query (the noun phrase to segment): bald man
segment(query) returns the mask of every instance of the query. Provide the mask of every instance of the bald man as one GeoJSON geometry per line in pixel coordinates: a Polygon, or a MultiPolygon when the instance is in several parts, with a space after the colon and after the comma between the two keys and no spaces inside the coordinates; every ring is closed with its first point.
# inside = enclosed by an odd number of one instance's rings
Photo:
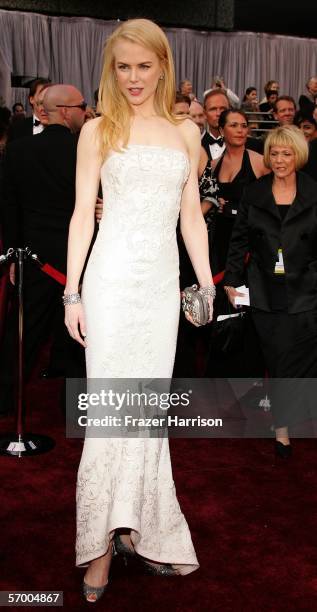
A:
{"type": "Polygon", "coordinates": [[[197,100],[193,100],[191,103],[189,110],[189,114],[191,118],[194,122],[199,127],[201,134],[203,134],[205,130],[206,124],[206,117],[204,109],[202,104],[197,100]]]}
{"type": "MultiPolygon", "coordinates": [[[[37,135],[14,141],[8,145],[5,163],[4,239],[5,247],[30,247],[31,251],[37,254],[40,260],[50,264],[62,273],[66,273],[66,267],[68,228],[75,204],[75,182],[77,135],[85,120],[86,104],[80,91],[71,85],[55,85],[47,89],[43,99],[44,109],[48,118],[48,124],[44,131],[37,135]]],[[[68,336],[64,329],[61,297],[63,292],[63,287],[36,267],[32,262],[26,260],[25,269],[24,310],[25,318],[25,361],[26,375],[30,373],[39,349],[43,342],[53,330],[55,334],[62,334],[63,340],[59,345],[59,351],[62,343],[65,349],[60,356],[60,367],[67,375],[78,375],[71,367],[77,361],[72,358],[68,359],[73,349],[69,344],[68,336]]],[[[13,341],[7,334],[0,358],[0,380],[12,381],[13,341]],[[8,364],[8,353],[12,358],[8,364]]],[[[9,406],[1,404],[1,391],[0,393],[0,410],[6,411],[9,406]]]]}
{"type": "Polygon", "coordinates": [[[71,85],[56,85],[46,89],[43,101],[44,110],[48,118],[48,125],[61,125],[67,127],[72,133],[76,134],[80,132],[82,126],[85,121],[87,104],[84,100],[82,95],[78,89],[71,85]]]}

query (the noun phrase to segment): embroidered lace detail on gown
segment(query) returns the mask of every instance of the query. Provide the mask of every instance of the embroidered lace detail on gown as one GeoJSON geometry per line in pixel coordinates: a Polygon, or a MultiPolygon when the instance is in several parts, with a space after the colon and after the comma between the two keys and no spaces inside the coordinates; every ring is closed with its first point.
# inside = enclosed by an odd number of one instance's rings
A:
{"type": "MultiPolygon", "coordinates": [[[[104,198],[104,211],[97,238],[91,253],[84,277],[82,296],[86,319],[87,335],[86,361],[88,378],[171,378],[175,353],[180,306],[178,250],[176,240],[176,229],[182,191],[189,174],[189,162],[184,153],[176,149],[143,145],[130,145],[122,152],[113,152],[102,166],[101,175],[104,198]]],[[[103,555],[116,528],[130,528],[132,540],[138,553],[153,561],[173,564],[183,574],[193,571],[198,565],[188,526],[177,500],[171,467],[168,438],[90,438],[86,437],[77,478],[77,518],[76,565],[86,565],[90,560],[103,555]]]]}

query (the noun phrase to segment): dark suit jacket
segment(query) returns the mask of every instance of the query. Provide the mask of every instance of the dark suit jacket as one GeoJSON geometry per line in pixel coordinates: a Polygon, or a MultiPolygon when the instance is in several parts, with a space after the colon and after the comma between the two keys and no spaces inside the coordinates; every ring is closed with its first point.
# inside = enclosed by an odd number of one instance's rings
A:
{"type": "Polygon", "coordinates": [[[66,264],[68,229],[75,202],[75,181],[77,138],[66,127],[59,125],[50,125],[40,134],[11,142],[7,147],[4,169],[4,238],[5,248],[12,246],[28,246],[44,263],[48,262],[65,272],[66,264]]]}
{"type": "Polygon", "coordinates": [[[308,113],[312,113],[315,107],[315,103],[314,102],[308,95],[304,94],[302,94],[299,99],[299,103],[298,101],[300,111],[308,113]]]}
{"type": "Polygon", "coordinates": [[[309,155],[308,160],[306,164],[303,168],[302,171],[310,175],[313,179],[317,181],[317,138],[316,138],[309,142],[309,155]]]}
{"type": "Polygon", "coordinates": [[[18,119],[13,121],[9,129],[8,138],[8,142],[18,139],[33,135],[33,116],[22,119],[18,119]]]}
{"type": "Polygon", "coordinates": [[[272,109],[272,105],[268,102],[264,102],[259,105],[259,107],[260,111],[267,112],[271,111],[272,109]]]}
{"type": "Polygon", "coordinates": [[[270,311],[270,303],[268,286],[274,270],[278,249],[281,245],[283,253],[288,309],[289,313],[297,313],[317,309],[317,183],[306,174],[299,172],[297,176],[297,192],[296,197],[283,222],[272,195],[272,174],[262,177],[250,185],[245,191],[233,232],[227,261],[224,285],[238,287],[246,281],[250,292],[250,305],[265,311],[270,311]],[[245,276],[244,259],[249,251],[249,258],[245,276]]]}

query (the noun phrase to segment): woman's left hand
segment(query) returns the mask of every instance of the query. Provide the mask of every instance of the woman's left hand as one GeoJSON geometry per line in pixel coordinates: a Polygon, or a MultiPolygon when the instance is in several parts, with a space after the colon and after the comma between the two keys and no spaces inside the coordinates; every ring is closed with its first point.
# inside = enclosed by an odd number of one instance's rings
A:
{"type": "MultiPolygon", "coordinates": [[[[209,323],[212,321],[213,315],[213,300],[209,295],[208,299],[209,309],[209,317],[207,323],[209,323]]],[[[202,325],[200,325],[194,321],[191,315],[186,311],[184,313],[187,320],[196,327],[202,327],[202,325]]],[[[183,296],[183,292],[181,295],[183,296]]]]}
{"type": "Polygon", "coordinates": [[[185,314],[185,318],[196,327],[202,327],[197,323],[195,322],[190,314],[187,311],[183,314],[185,314]]]}

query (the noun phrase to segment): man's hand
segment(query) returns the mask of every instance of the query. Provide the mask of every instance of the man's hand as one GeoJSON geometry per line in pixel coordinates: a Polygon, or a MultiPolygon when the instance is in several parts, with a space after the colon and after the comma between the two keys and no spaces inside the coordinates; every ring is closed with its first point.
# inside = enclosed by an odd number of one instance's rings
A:
{"type": "Polygon", "coordinates": [[[244,297],[245,294],[242,293],[237,291],[234,287],[226,286],[224,286],[224,289],[231,304],[235,309],[240,308],[240,305],[236,305],[235,302],[235,297],[240,296],[244,297]]]}
{"type": "Polygon", "coordinates": [[[219,207],[218,212],[221,213],[223,212],[223,209],[226,204],[229,201],[227,200],[222,199],[224,198],[219,197],[218,199],[219,207]]]}

